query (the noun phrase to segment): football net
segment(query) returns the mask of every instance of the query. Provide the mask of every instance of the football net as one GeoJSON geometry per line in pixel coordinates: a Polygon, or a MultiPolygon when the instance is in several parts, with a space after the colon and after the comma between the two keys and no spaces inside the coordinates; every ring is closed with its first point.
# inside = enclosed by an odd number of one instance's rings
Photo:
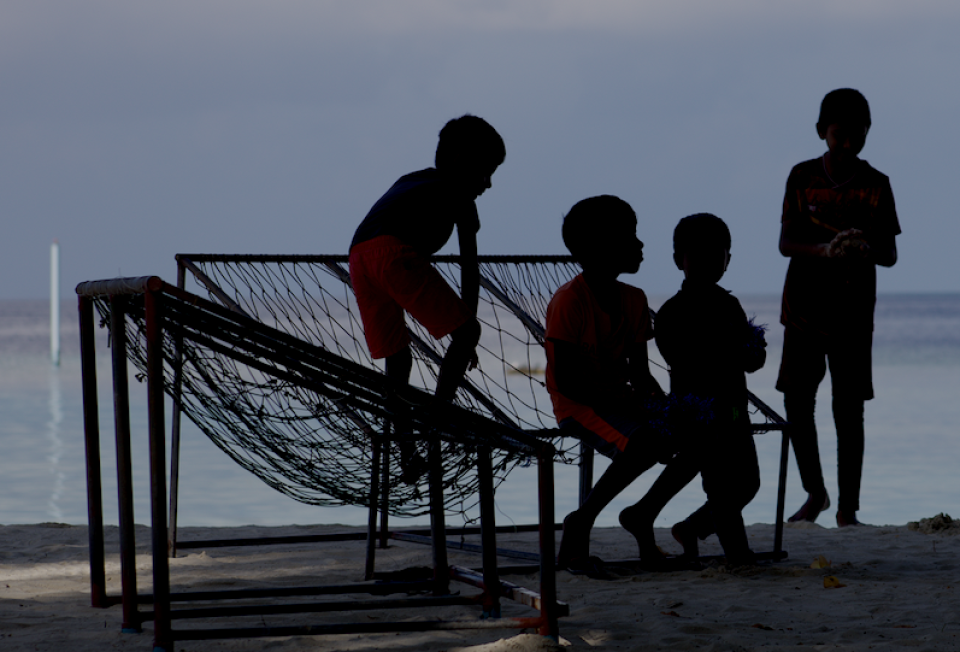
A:
{"type": "MultiPolygon", "coordinates": [[[[234,366],[232,362],[203,351],[201,364],[185,365],[180,381],[184,412],[226,455],[276,489],[306,504],[368,506],[372,467],[370,438],[381,435],[389,419],[363,419],[332,406],[310,406],[311,399],[234,366]],[[199,403],[189,397],[209,395],[211,385],[221,396],[199,403]]],[[[558,462],[575,463],[579,458],[579,441],[558,437],[544,375],[543,325],[548,303],[556,289],[580,272],[570,257],[526,256],[480,257],[482,279],[478,317],[483,327],[476,369],[468,372],[455,400],[460,406],[513,429],[538,432],[556,446],[558,462]]],[[[269,326],[378,372],[382,365],[369,357],[357,306],[350,284],[346,256],[178,255],[181,287],[189,277],[215,301],[269,326]]],[[[476,501],[475,452],[471,446],[445,442],[443,458],[446,508],[466,515],[476,501]]],[[[408,319],[414,363],[410,384],[432,394],[449,337],[436,341],[417,322],[408,319]]],[[[428,513],[426,476],[413,485],[399,482],[397,441],[389,444],[394,470],[385,477],[386,507],[393,516],[414,516],[428,513]]],[[[494,481],[500,483],[514,467],[531,463],[526,457],[493,451],[494,481]]],[[[460,272],[457,257],[437,257],[432,261],[451,286],[459,290],[460,272]]],[[[198,352],[183,351],[198,361],[198,352]]]]}
{"type": "MultiPolygon", "coordinates": [[[[212,441],[239,464],[272,487],[304,503],[326,506],[369,506],[371,475],[375,466],[370,448],[373,438],[381,437],[387,451],[381,508],[396,516],[417,516],[428,512],[426,477],[411,485],[399,481],[397,441],[385,434],[392,417],[366,418],[257,374],[255,370],[242,369],[212,351],[183,350],[190,362],[170,386],[183,395],[183,410],[212,441]]],[[[580,462],[581,444],[576,439],[559,437],[544,377],[546,361],[543,343],[546,308],[556,289],[579,274],[579,266],[568,256],[480,256],[481,287],[478,317],[483,329],[478,351],[479,366],[468,372],[456,396],[457,405],[512,429],[534,432],[549,439],[560,462],[572,464],[580,462]]],[[[185,287],[189,278],[216,302],[278,330],[379,373],[382,366],[369,357],[344,255],[293,256],[178,254],[178,285],[185,287]]],[[[474,447],[448,442],[444,444],[444,490],[446,509],[466,515],[477,500],[474,447]]],[[[449,337],[436,341],[417,322],[408,319],[414,362],[410,385],[432,394],[449,337]]],[[[494,483],[502,482],[514,467],[531,463],[526,457],[493,451],[494,483]]],[[[783,420],[751,394],[755,431],[781,428],[783,420]]],[[[457,256],[436,256],[433,263],[450,285],[459,291],[460,271],[457,256]]]]}

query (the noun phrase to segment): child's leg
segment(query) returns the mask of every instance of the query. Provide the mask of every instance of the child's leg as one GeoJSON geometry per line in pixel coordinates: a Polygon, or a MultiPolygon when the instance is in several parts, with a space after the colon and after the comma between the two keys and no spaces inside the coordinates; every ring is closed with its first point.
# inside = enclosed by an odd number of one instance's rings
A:
{"type": "Polygon", "coordinates": [[[598,480],[582,505],[564,519],[563,534],[558,559],[559,565],[564,566],[572,560],[589,556],[589,544],[590,532],[601,511],[617,496],[644,472],[656,463],[656,456],[650,455],[644,459],[622,453],[616,456],[598,480]]]}
{"type": "Polygon", "coordinates": [[[872,371],[872,334],[865,333],[858,337],[852,337],[830,352],[829,361],[834,390],[833,403],[833,413],[838,442],[838,503],[837,522],[840,526],[860,524],[855,514],[858,509],[864,449],[864,401],[873,398],[872,371]]]}
{"type": "Polygon", "coordinates": [[[747,432],[732,438],[726,455],[717,456],[716,461],[722,467],[717,479],[709,484],[705,481],[705,489],[708,489],[708,500],[712,510],[715,529],[728,561],[733,564],[753,563],[753,554],[749,546],[741,511],[755,497],[760,487],[759,465],[752,433],[747,432]]]}
{"type": "MultiPolygon", "coordinates": [[[[393,416],[393,433],[400,436],[397,442],[400,454],[401,480],[408,484],[416,484],[427,471],[427,463],[423,456],[418,452],[415,442],[405,438],[413,431],[407,413],[409,408],[397,400],[393,394],[388,399],[388,407],[393,416]]],[[[385,373],[397,387],[408,384],[412,365],[412,355],[409,347],[405,347],[396,353],[385,358],[385,373]]]]}
{"type": "Polygon", "coordinates": [[[385,358],[385,373],[395,384],[400,385],[408,384],[412,366],[412,355],[409,346],[406,346],[398,352],[385,358]]]}
{"type": "Polygon", "coordinates": [[[864,400],[833,396],[833,412],[838,440],[838,482],[839,486],[838,507],[838,523],[842,525],[854,525],[859,523],[856,518],[856,512],[859,508],[859,500],[864,450],[864,400]]]}
{"type": "Polygon", "coordinates": [[[783,354],[776,387],[784,394],[784,402],[787,420],[791,426],[790,436],[803,486],[809,496],[802,508],[787,520],[793,522],[802,520],[815,521],[819,513],[830,506],[823,480],[814,415],[817,390],[826,373],[826,352],[820,340],[788,326],[784,332],[783,354]]]}
{"type": "Polygon", "coordinates": [[[752,433],[733,433],[725,438],[726,443],[721,446],[709,447],[703,451],[702,460],[703,487],[708,497],[707,502],[685,520],[675,525],[672,531],[675,539],[683,545],[685,556],[698,556],[698,541],[716,533],[727,557],[733,563],[749,563],[752,557],[742,518],[742,510],[754,498],[760,487],[759,465],[752,433]]]}
{"type": "Polygon", "coordinates": [[[590,532],[596,519],[604,508],[644,472],[657,463],[659,451],[656,447],[644,447],[645,443],[640,440],[644,431],[638,431],[630,439],[624,451],[616,454],[608,467],[600,477],[581,506],[564,518],[564,528],[557,562],[562,566],[566,566],[572,560],[588,557],[590,532]]]}
{"type": "Polygon", "coordinates": [[[619,517],[620,524],[633,535],[637,541],[641,558],[660,555],[654,539],[653,528],[655,520],[666,504],[699,474],[699,465],[695,455],[679,453],[664,469],[649,490],[638,502],[622,511],[619,517]]]}
{"type": "Polygon", "coordinates": [[[791,427],[790,437],[803,487],[808,494],[808,499],[798,512],[789,518],[789,522],[804,521],[815,521],[820,512],[829,507],[829,499],[826,491],[820,459],[817,431],[814,418],[816,401],[814,393],[791,392],[785,393],[784,400],[786,418],[791,427]]]}
{"type": "Polygon", "coordinates": [[[435,395],[440,400],[447,402],[452,401],[463,378],[474,356],[481,332],[481,327],[477,319],[469,319],[451,334],[451,342],[442,362],[439,372],[435,395]]]}

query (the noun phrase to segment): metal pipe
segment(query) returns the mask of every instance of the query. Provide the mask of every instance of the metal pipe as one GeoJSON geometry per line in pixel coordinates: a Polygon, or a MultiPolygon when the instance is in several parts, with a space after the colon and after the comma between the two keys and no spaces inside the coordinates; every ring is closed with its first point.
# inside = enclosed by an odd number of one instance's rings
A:
{"type": "Polygon", "coordinates": [[[317,601],[304,603],[221,606],[176,609],[171,612],[171,619],[185,619],[219,617],[230,617],[256,615],[270,615],[304,613],[317,613],[341,611],[377,611],[387,609],[410,608],[425,608],[441,606],[462,606],[475,605],[478,599],[472,596],[444,595],[389,599],[379,599],[359,601],[317,601]]]}
{"type": "Polygon", "coordinates": [[[387,549],[390,534],[389,529],[389,509],[391,482],[390,468],[391,460],[391,452],[390,440],[386,439],[381,449],[381,483],[380,516],[379,545],[381,549],[387,549]]]}
{"type": "MultiPolygon", "coordinates": [[[[177,538],[180,448],[181,438],[181,403],[182,381],[182,360],[183,352],[182,337],[178,332],[175,336],[174,377],[171,433],[169,519],[168,556],[175,559],[177,553],[177,538]]],[[[178,264],[177,277],[177,287],[181,290],[185,290],[185,268],[178,264]]]]}
{"type": "Polygon", "coordinates": [[[578,506],[583,506],[593,487],[594,463],[594,449],[585,442],[581,441],[580,446],[579,477],[579,501],[578,506]]]}
{"type": "Polygon", "coordinates": [[[497,567],[496,524],[496,516],[494,506],[494,487],[490,448],[486,446],[479,446],[476,451],[481,533],[482,559],[484,590],[483,617],[499,618],[501,614],[500,597],[498,589],[500,584],[497,567]]]}
{"type": "MultiPolygon", "coordinates": [[[[364,531],[326,534],[230,539],[218,539],[187,541],[178,541],[178,548],[185,549],[274,545],[280,545],[342,541],[365,540],[368,534],[364,531]]],[[[389,538],[419,542],[429,542],[430,529],[414,529],[388,533],[389,538]],[[420,537],[402,539],[400,537],[420,537]]],[[[540,526],[536,524],[523,525],[497,526],[496,533],[511,533],[538,532],[540,526]]],[[[477,527],[462,527],[460,528],[446,528],[445,534],[449,536],[480,534],[481,529],[477,527]]],[[[451,543],[447,547],[459,547],[460,544],[451,543]]],[[[558,530],[563,526],[558,524],[554,528],[558,530]]]]}
{"type": "MultiPolygon", "coordinates": [[[[255,628],[233,628],[178,630],[171,633],[176,641],[195,640],[233,639],[263,637],[279,637],[303,635],[363,634],[386,633],[401,633],[431,631],[466,630],[520,629],[534,629],[540,626],[542,618],[505,618],[496,620],[440,621],[395,621],[296,626],[282,626],[255,628]]],[[[164,652],[173,648],[163,648],[164,652]]]]}
{"type": "MultiPolygon", "coordinates": [[[[371,465],[366,550],[364,580],[372,580],[375,569],[375,554],[377,538],[377,522],[380,488],[379,484],[380,478],[381,440],[375,436],[371,440],[371,465]]],[[[385,419],[385,428],[389,427],[385,419]]]]}
{"type": "MultiPolygon", "coordinates": [[[[182,253],[175,256],[178,261],[185,259],[195,262],[238,262],[261,263],[273,262],[278,263],[310,263],[325,264],[330,262],[335,263],[347,263],[350,255],[344,254],[224,254],[182,253]]],[[[573,257],[569,255],[477,255],[478,263],[575,263],[573,257]]],[[[432,262],[443,262],[447,263],[460,261],[460,255],[437,255],[429,257],[432,262]]]]}
{"type": "Polygon", "coordinates": [[[92,607],[103,608],[109,606],[106,594],[105,563],[99,428],[99,407],[98,403],[93,302],[89,297],[79,296],[78,301],[79,318],[85,451],[86,467],[88,525],[88,546],[90,563],[91,603],[92,607]]]}
{"type": "Polygon", "coordinates": [[[777,502],[774,553],[780,555],[783,550],[783,529],[786,487],[787,470],[789,455],[789,432],[786,428],[782,433],[778,494],[777,502]]]}
{"type": "Polygon", "coordinates": [[[439,438],[435,437],[429,441],[428,463],[429,467],[429,496],[434,579],[434,595],[444,595],[449,593],[449,570],[446,549],[444,504],[442,483],[443,479],[441,444],[439,438]]]}
{"type": "MultiPolygon", "coordinates": [[[[502,548],[495,548],[497,556],[501,557],[539,562],[539,554],[530,552],[518,551],[502,548]]],[[[484,550],[482,545],[447,540],[444,536],[445,547],[452,550],[482,554],[484,550]]],[[[395,540],[423,544],[432,544],[433,540],[430,536],[406,533],[404,532],[396,532],[391,534],[391,538],[395,540]]]]}
{"type": "Polygon", "coordinates": [[[169,565],[167,550],[165,436],[164,413],[162,299],[158,291],[147,291],[144,296],[146,331],[148,411],[151,489],[152,544],[154,611],[154,647],[164,650],[169,649],[171,642],[169,565]]]}
{"type": "Polygon", "coordinates": [[[148,291],[159,291],[164,284],[158,276],[142,276],[89,281],[80,283],[76,287],[76,293],[80,296],[95,297],[142,294],[148,291]]]}
{"type": "MultiPolygon", "coordinates": [[[[171,602],[212,601],[257,598],[276,598],[308,596],[356,594],[381,595],[422,592],[432,588],[432,580],[425,579],[415,581],[362,583],[279,588],[261,588],[171,592],[170,596],[171,602]]],[[[140,604],[152,604],[154,595],[141,593],[138,597],[140,604]]]]}
{"type": "Polygon", "coordinates": [[[189,259],[185,257],[177,256],[177,259],[181,266],[189,269],[196,279],[202,284],[230,310],[248,316],[241,306],[228,295],[214,282],[205,274],[189,259]]]}
{"type": "Polygon", "coordinates": [[[544,445],[538,453],[538,476],[540,536],[540,593],[542,601],[540,634],[559,640],[559,633],[555,560],[555,540],[554,487],[553,458],[555,453],[552,447],[544,445]]]}
{"type": "Polygon", "coordinates": [[[136,551],[132,463],[127,348],[126,315],[127,295],[118,295],[110,298],[110,310],[112,349],[111,360],[112,364],[118,501],[123,622],[121,630],[125,633],[137,633],[141,631],[137,603],[136,551]]]}

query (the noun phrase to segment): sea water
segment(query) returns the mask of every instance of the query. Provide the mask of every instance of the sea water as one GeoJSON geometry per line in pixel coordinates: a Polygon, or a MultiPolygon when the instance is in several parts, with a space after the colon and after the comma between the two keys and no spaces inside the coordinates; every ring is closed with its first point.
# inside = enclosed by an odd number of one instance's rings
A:
{"type": "MultiPolygon", "coordinates": [[[[881,295],[878,301],[874,349],[874,380],[877,399],[866,403],[866,447],[860,517],[865,523],[899,524],[944,512],[960,515],[960,482],[956,474],[960,445],[955,441],[960,414],[960,294],[920,295],[881,295]]],[[[49,303],[41,301],[0,301],[0,523],[86,522],[87,499],[79,345],[75,303],[65,302],[61,312],[62,362],[57,368],[49,360],[49,303]]],[[[367,510],[357,507],[323,508],[300,504],[270,488],[232,461],[185,419],[180,467],[179,518],[180,525],[219,525],[317,523],[363,524],[367,510]]],[[[117,523],[113,404],[109,354],[104,330],[96,339],[104,513],[107,523],[117,523]]],[[[782,344],[778,296],[741,296],[747,314],[768,325],[768,364],[748,379],[749,387],[760,399],[782,414],[782,397],[774,388],[782,344]]],[[[136,521],[149,524],[149,493],[145,388],[130,370],[136,521]]],[[[536,522],[536,473],[533,467],[515,469],[497,492],[498,524],[536,522]]],[[[773,433],[756,436],[762,475],[761,492],[744,511],[745,522],[772,522],[775,518],[781,435],[773,433]]],[[[830,412],[830,379],[821,385],[817,415],[823,468],[830,496],[836,498],[836,439],[830,412]]],[[[656,524],[664,528],[683,518],[705,500],[697,479],[676,497],[661,514],[656,524]]],[[[578,490],[577,468],[556,465],[556,507],[558,518],[575,507],[578,490]]],[[[657,466],[633,484],[601,515],[598,525],[615,525],[619,510],[640,498],[659,472],[657,466]]],[[[805,499],[791,452],[787,482],[787,516],[805,499]]],[[[668,381],[654,346],[650,351],[655,375],[666,388],[668,381]]],[[[822,525],[833,526],[832,509],[820,518],[822,525]]],[[[652,297],[651,304],[657,308],[666,297],[652,297]]],[[[606,466],[600,460],[596,474],[606,466]]]]}

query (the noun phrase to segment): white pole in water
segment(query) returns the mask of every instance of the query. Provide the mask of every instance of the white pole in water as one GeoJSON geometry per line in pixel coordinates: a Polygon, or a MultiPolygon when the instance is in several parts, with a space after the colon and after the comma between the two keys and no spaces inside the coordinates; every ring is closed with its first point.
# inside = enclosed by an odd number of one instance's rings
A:
{"type": "Polygon", "coordinates": [[[51,246],[50,271],[50,324],[51,336],[50,340],[51,350],[51,359],[54,366],[59,366],[60,362],[60,316],[59,287],[59,246],[58,241],[54,240],[51,246]]]}

